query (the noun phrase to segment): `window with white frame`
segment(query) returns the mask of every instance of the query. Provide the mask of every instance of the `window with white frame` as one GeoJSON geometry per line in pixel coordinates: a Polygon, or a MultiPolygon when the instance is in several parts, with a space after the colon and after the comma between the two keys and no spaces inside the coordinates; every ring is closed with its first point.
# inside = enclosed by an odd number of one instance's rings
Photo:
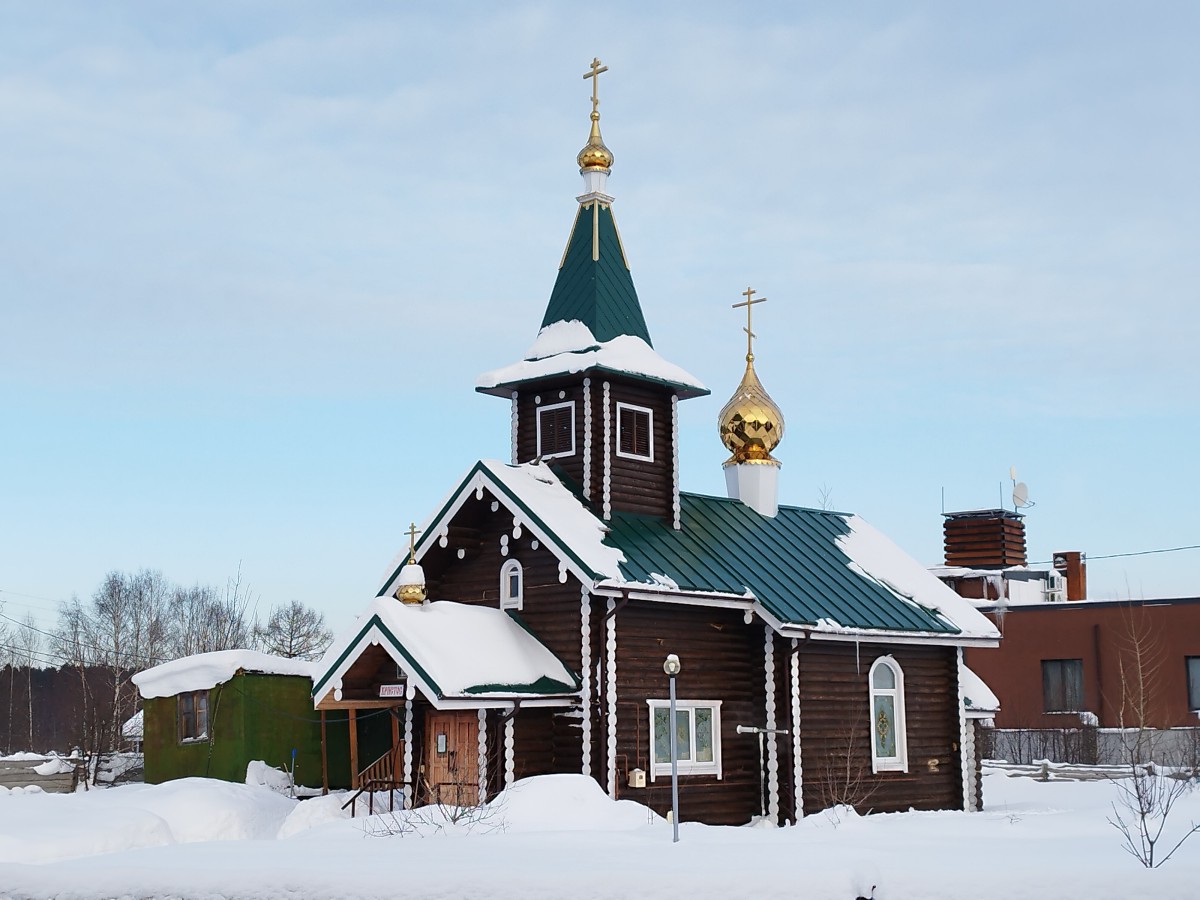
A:
{"type": "Polygon", "coordinates": [[[648,408],[617,402],[618,436],[617,456],[653,461],[654,457],[653,438],[653,411],[648,408]]]}
{"type": "Polygon", "coordinates": [[[575,453],[575,401],[569,401],[537,408],[537,455],[543,459],[570,456],[575,453]]]}
{"type": "MultiPolygon", "coordinates": [[[[720,716],[721,701],[691,700],[677,700],[676,706],[677,763],[679,775],[715,775],[719,780],[722,776],[721,763],[720,716]]],[[[651,780],[660,775],[671,776],[670,737],[670,705],[668,700],[652,699],[648,701],[650,717],[649,738],[651,762],[651,780]]]]}
{"type": "Polygon", "coordinates": [[[902,669],[890,655],[876,659],[868,674],[871,719],[872,772],[895,771],[907,771],[907,750],[902,669]]]}
{"type": "Polygon", "coordinates": [[[521,610],[523,606],[523,568],[516,559],[510,559],[502,566],[500,576],[500,609],[512,609],[521,610]]]}

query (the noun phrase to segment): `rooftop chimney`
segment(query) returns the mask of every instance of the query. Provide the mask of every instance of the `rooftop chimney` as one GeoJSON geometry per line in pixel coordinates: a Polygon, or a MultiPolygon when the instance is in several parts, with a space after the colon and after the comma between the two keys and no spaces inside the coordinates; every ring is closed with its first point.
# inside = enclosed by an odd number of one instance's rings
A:
{"type": "Polygon", "coordinates": [[[1066,600],[1071,601],[1087,599],[1087,588],[1086,563],[1082,553],[1078,551],[1060,551],[1053,554],[1053,567],[1066,578],[1066,600]]]}
{"type": "Polygon", "coordinates": [[[1026,547],[1023,517],[1018,513],[1003,509],[988,509],[961,512],[945,513],[944,534],[945,562],[947,566],[959,566],[971,568],[1000,568],[1026,564],[1026,547]]]}

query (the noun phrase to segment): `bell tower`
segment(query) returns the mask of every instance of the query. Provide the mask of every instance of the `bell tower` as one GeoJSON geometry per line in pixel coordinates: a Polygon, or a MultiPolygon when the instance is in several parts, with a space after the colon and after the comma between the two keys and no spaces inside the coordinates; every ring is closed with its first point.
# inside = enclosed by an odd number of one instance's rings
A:
{"type": "Polygon", "coordinates": [[[678,489],[677,402],[710,393],[696,378],[665,360],[654,350],[613,214],[606,183],[615,158],[601,137],[598,89],[599,75],[608,70],[595,58],[584,78],[593,80],[589,137],[576,159],[584,187],[538,336],[521,361],[479,376],[477,391],[507,398],[512,402],[512,463],[540,460],[555,465],[578,486],[580,495],[605,519],[616,509],[668,518],[678,527],[679,509],[678,489]]]}

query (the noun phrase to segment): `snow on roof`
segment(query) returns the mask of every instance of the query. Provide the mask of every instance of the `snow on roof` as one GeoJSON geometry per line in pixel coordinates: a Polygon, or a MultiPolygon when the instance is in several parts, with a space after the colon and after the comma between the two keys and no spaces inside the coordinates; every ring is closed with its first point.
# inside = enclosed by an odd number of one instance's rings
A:
{"type": "Polygon", "coordinates": [[[603,539],[609,528],[568,489],[545,463],[530,463],[513,466],[494,460],[484,460],[480,463],[497,480],[510,490],[553,534],[548,536],[570,550],[599,578],[621,579],[619,564],[626,559],[619,549],[605,545],[603,539]]]}
{"type": "Polygon", "coordinates": [[[993,713],[999,710],[1000,704],[997,697],[979,676],[967,667],[963,665],[961,675],[961,680],[965,706],[969,712],[984,713],[993,713]]]}
{"type": "Polygon", "coordinates": [[[209,689],[229,680],[240,670],[257,673],[312,677],[312,663],[303,660],[283,658],[252,650],[225,650],[193,655],[159,665],[135,674],[131,679],[138,688],[142,697],[147,699],[174,695],[185,692],[209,689]]]}
{"type": "Polygon", "coordinates": [[[522,361],[484,373],[477,378],[476,387],[487,390],[502,385],[521,383],[532,379],[580,372],[594,367],[621,373],[650,378],[708,393],[705,386],[685,370],[663,359],[648,343],[636,336],[619,335],[606,342],[598,342],[585,324],[577,320],[554,322],[544,327],[522,361]]]}
{"type": "Polygon", "coordinates": [[[121,731],[122,737],[128,740],[142,740],[144,732],[144,709],[138,711],[123,723],[121,731]]]}
{"type": "Polygon", "coordinates": [[[390,597],[376,597],[348,632],[336,639],[314,671],[319,673],[317,699],[334,686],[330,675],[348,668],[356,656],[345,652],[364,642],[378,640],[403,669],[442,697],[463,696],[563,693],[575,691],[576,678],[542,642],[504,611],[497,608],[443,601],[407,605],[390,597]],[[377,637],[363,628],[375,619],[385,632],[377,637]],[[399,646],[389,645],[389,637],[399,646]]]}
{"type": "Polygon", "coordinates": [[[850,559],[852,570],[876,582],[904,601],[932,609],[960,629],[964,638],[999,638],[1000,634],[994,625],[967,601],[956,593],[874,527],[857,515],[850,515],[845,518],[851,531],[837,538],[838,545],[850,559]]]}

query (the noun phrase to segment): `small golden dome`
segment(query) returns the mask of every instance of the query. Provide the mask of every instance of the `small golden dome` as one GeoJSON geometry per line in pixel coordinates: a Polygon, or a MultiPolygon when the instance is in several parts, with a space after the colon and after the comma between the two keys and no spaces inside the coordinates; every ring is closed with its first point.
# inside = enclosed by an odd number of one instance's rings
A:
{"type": "Polygon", "coordinates": [[[581,170],[592,169],[610,169],[614,159],[613,155],[603,142],[598,123],[600,117],[598,111],[593,110],[591,114],[592,125],[587,143],[577,156],[577,162],[581,170]]]}
{"type": "Polygon", "coordinates": [[[733,453],[727,463],[761,462],[778,463],[769,453],[782,440],[784,433],[784,419],[781,411],[762,386],[753,367],[753,355],[748,355],[745,373],[733,396],[722,409],[718,417],[719,432],[723,443],[733,453]]]}
{"type": "Polygon", "coordinates": [[[410,562],[401,569],[399,579],[400,583],[395,593],[396,598],[406,604],[415,604],[423,602],[426,597],[426,590],[424,573],[421,566],[412,561],[410,556],[410,562]]]}

